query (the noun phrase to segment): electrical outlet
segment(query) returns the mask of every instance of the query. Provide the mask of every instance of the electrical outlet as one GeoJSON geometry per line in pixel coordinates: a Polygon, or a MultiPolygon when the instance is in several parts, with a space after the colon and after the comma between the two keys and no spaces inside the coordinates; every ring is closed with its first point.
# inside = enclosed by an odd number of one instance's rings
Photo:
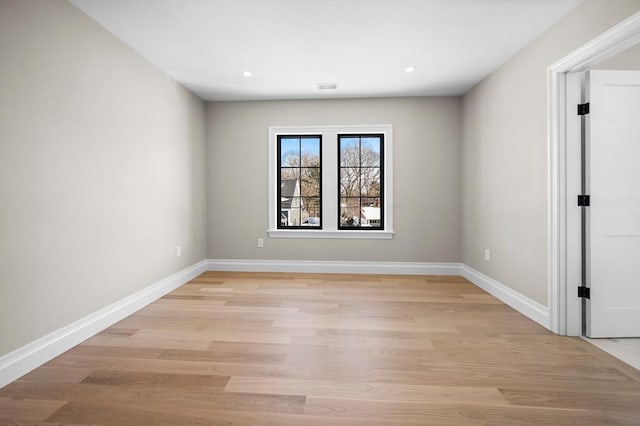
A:
{"type": "Polygon", "coordinates": [[[181,257],[181,246],[176,246],[176,257],[181,257]]]}
{"type": "Polygon", "coordinates": [[[258,238],[257,245],[259,248],[263,248],[264,246],[264,239],[262,238],[258,238]]]}
{"type": "Polygon", "coordinates": [[[485,261],[490,261],[490,251],[489,249],[485,249],[484,254],[485,261]]]}

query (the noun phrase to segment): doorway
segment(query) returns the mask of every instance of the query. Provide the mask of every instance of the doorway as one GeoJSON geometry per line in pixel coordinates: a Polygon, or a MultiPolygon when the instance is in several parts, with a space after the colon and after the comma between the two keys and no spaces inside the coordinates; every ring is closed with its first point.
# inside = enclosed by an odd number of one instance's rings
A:
{"type": "MultiPolygon", "coordinates": [[[[549,67],[549,219],[549,303],[551,330],[562,335],[583,336],[582,300],[577,297],[577,285],[582,284],[582,236],[581,221],[582,209],[576,206],[576,194],[584,194],[581,179],[581,151],[579,142],[581,137],[581,118],[577,114],[576,105],[587,101],[582,96],[582,74],[589,69],[609,70],[630,69],[640,71],[640,14],[636,14],[561,60],[549,67]],[[630,66],[620,62],[618,53],[635,48],[636,54],[627,55],[636,58],[635,63],[630,66]]],[[[633,366],[640,369],[640,338],[610,338],[590,339],[583,337],[594,345],[633,366]]]]}
{"type": "Polygon", "coordinates": [[[581,336],[582,332],[581,303],[577,296],[578,286],[582,281],[581,260],[581,212],[576,203],[577,194],[581,194],[580,181],[580,151],[571,140],[579,139],[580,120],[576,113],[576,105],[582,102],[578,74],[587,70],[592,66],[640,43],[640,14],[639,12],[549,67],[548,71],[549,91],[549,269],[549,305],[551,330],[562,335],[581,336]]]}

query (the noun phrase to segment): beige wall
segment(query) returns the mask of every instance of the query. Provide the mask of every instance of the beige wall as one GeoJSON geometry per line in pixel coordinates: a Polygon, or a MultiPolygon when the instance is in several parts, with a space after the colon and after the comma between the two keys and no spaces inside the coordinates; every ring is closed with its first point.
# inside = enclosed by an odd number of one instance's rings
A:
{"type": "Polygon", "coordinates": [[[378,99],[209,103],[207,107],[208,239],[208,257],[220,259],[271,259],[456,262],[460,261],[460,98],[405,98],[401,99],[378,99]],[[394,131],[394,224],[396,234],[393,240],[269,239],[266,234],[268,226],[267,172],[268,126],[319,125],[343,125],[348,124],[392,124],[394,131]],[[257,248],[257,237],[265,237],[265,248],[257,248]]]}
{"type": "Polygon", "coordinates": [[[464,96],[463,102],[462,187],[463,229],[462,250],[463,262],[542,304],[547,304],[547,93],[546,69],[549,65],[640,9],[640,1],[590,0],[582,3],[558,23],[464,96]],[[484,261],[484,248],[491,249],[491,261],[484,261]]]}
{"type": "Polygon", "coordinates": [[[0,0],[0,290],[0,356],[205,258],[204,104],[67,2],[58,0],[0,0]],[[176,259],[175,245],[183,246],[183,257],[176,259]]]}
{"type": "Polygon", "coordinates": [[[612,57],[592,65],[590,68],[600,70],[640,70],[640,43],[617,54],[612,57]]]}

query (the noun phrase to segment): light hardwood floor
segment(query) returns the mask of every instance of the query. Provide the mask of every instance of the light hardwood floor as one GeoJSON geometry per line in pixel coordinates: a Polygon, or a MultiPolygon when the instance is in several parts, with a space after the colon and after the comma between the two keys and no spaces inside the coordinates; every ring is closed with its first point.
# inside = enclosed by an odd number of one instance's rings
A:
{"type": "Polygon", "coordinates": [[[296,274],[207,273],[0,390],[0,424],[186,425],[190,424],[299,426],[502,425],[640,425],[640,373],[582,340],[554,335],[460,277],[296,274]]]}

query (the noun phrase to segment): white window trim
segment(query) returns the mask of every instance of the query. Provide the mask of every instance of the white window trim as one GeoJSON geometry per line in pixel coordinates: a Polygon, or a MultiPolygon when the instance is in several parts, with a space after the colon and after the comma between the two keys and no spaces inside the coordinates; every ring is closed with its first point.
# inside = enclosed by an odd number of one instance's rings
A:
{"type": "Polygon", "coordinates": [[[269,132],[268,197],[268,218],[269,222],[268,235],[273,238],[317,238],[356,239],[392,239],[394,234],[393,227],[393,135],[392,125],[352,125],[350,126],[269,126],[269,132]],[[379,133],[384,134],[384,211],[385,230],[338,230],[338,155],[337,134],[359,134],[361,133],[379,133]],[[276,201],[277,187],[277,153],[276,144],[278,135],[322,135],[322,229],[312,230],[277,229],[276,201]]]}

